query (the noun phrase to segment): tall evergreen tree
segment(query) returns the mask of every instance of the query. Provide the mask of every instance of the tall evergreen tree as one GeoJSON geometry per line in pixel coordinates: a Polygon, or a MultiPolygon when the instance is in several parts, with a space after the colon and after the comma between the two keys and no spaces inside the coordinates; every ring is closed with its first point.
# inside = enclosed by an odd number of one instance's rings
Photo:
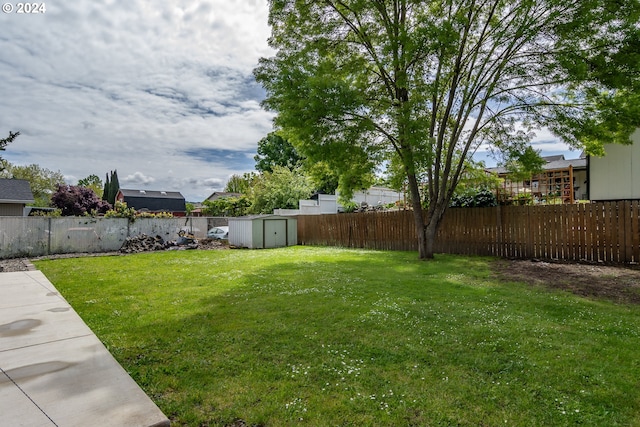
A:
{"type": "Polygon", "coordinates": [[[109,174],[106,174],[106,177],[103,191],[102,200],[108,201],[109,199],[110,182],[109,178],[109,174]]]}
{"type": "Polygon", "coordinates": [[[113,170],[115,171],[110,171],[110,174],[106,174],[106,176],[102,199],[108,202],[109,204],[114,205],[116,196],[119,189],[119,183],[117,175],[117,170],[113,170]]]}
{"type": "Polygon", "coordinates": [[[115,199],[120,188],[117,173],[117,169],[112,172],[110,183],[110,198],[109,203],[113,205],[115,203],[115,199]]]}

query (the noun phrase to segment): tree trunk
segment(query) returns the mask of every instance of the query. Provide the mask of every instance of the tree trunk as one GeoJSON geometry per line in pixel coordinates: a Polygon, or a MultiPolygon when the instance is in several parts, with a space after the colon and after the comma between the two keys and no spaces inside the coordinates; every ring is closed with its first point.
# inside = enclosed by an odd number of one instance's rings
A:
{"type": "Polygon", "coordinates": [[[434,258],[434,250],[435,238],[437,230],[437,225],[433,218],[425,228],[425,258],[430,259],[434,258]]]}
{"type": "Polygon", "coordinates": [[[417,208],[415,203],[412,203],[413,206],[414,220],[418,242],[419,259],[424,259],[433,258],[433,252],[430,257],[428,254],[428,248],[426,236],[425,232],[426,230],[424,223],[423,213],[419,202],[417,208]]]}
{"type": "Polygon", "coordinates": [[[441,201],[429,211],[430,215],[427,219],[424,229],[425,239],[425,258],[430,259],[434,258],[434,250],[436,234],[449,202],[448,201],[441,201]]]}
{"type": "Polygon", "coordinates": [[[418,185],[416,177],[412,174],[408,174],[408,186],[410,191],[413,210],[414,221],[418,243],[419,260],[433,258],[433,250],[431,250],[431,255],[429,255],[425,231],[426,231],[424,215],[422,207],[418,185]]]}

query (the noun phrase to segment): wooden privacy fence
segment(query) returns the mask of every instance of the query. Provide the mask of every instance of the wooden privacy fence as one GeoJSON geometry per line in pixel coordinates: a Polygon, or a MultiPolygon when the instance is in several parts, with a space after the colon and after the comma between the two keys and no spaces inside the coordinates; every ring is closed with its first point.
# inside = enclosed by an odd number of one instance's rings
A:
{"type": "MultiPolygon", "coordinates": [[[[600,262],[626,264],[640,262],[640,201],[619,201],[564,205],[506,206],[487,208],[448,208],[438,233],[435,245],[435,252],[474,255],[486,255],[513,258],[600,262]]],[[[320,245],[392,250],[417,250],[417,240],[412,211],[407,211],[328,215],[298,216],[298,242],[304,245],[320,245]]]]}

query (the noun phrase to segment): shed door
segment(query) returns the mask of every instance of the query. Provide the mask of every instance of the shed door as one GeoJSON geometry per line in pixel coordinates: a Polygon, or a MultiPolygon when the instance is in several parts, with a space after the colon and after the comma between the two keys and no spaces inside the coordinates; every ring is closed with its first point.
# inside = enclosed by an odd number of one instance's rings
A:
{"type": "Polygon", "coordinates": [[[274,219],[268,220],[267,218],[264,222],[264,248],[269,248],[282,247],[287,246],[287,219],[274,219]]]}

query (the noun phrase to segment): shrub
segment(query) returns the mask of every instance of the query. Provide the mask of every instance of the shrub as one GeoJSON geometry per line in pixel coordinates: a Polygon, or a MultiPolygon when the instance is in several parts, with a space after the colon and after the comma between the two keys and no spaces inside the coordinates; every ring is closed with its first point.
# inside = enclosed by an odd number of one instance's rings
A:
{"type": "Polygon", "coordinates": [[[98,197],[93,190],[85,187],[65,185],[58,185],[56,192],[52,196],[51,200],[52,206],[60,209],[62,216],[78,216],[102,214],[108,211],[111,207],[111,205],[98,197]]]}
{"type": "Polygon", "coordinates": [[[132,222],[139,218],[172,218],[175,216],[169,212],[160,212],[156,213],[148,212],[137,212],[134,207],[129,208],[126,202],[116,201],[113,208],[105,213],[105,218],[126,218],[132,222]]]}
{"type": "Polygon", "coordinates": [[[462,194],[455,194],[451,201],[450,207],[488,207],[497,206],[497,200],[494,192],[487,188],[471,188],[462,194]]]}

